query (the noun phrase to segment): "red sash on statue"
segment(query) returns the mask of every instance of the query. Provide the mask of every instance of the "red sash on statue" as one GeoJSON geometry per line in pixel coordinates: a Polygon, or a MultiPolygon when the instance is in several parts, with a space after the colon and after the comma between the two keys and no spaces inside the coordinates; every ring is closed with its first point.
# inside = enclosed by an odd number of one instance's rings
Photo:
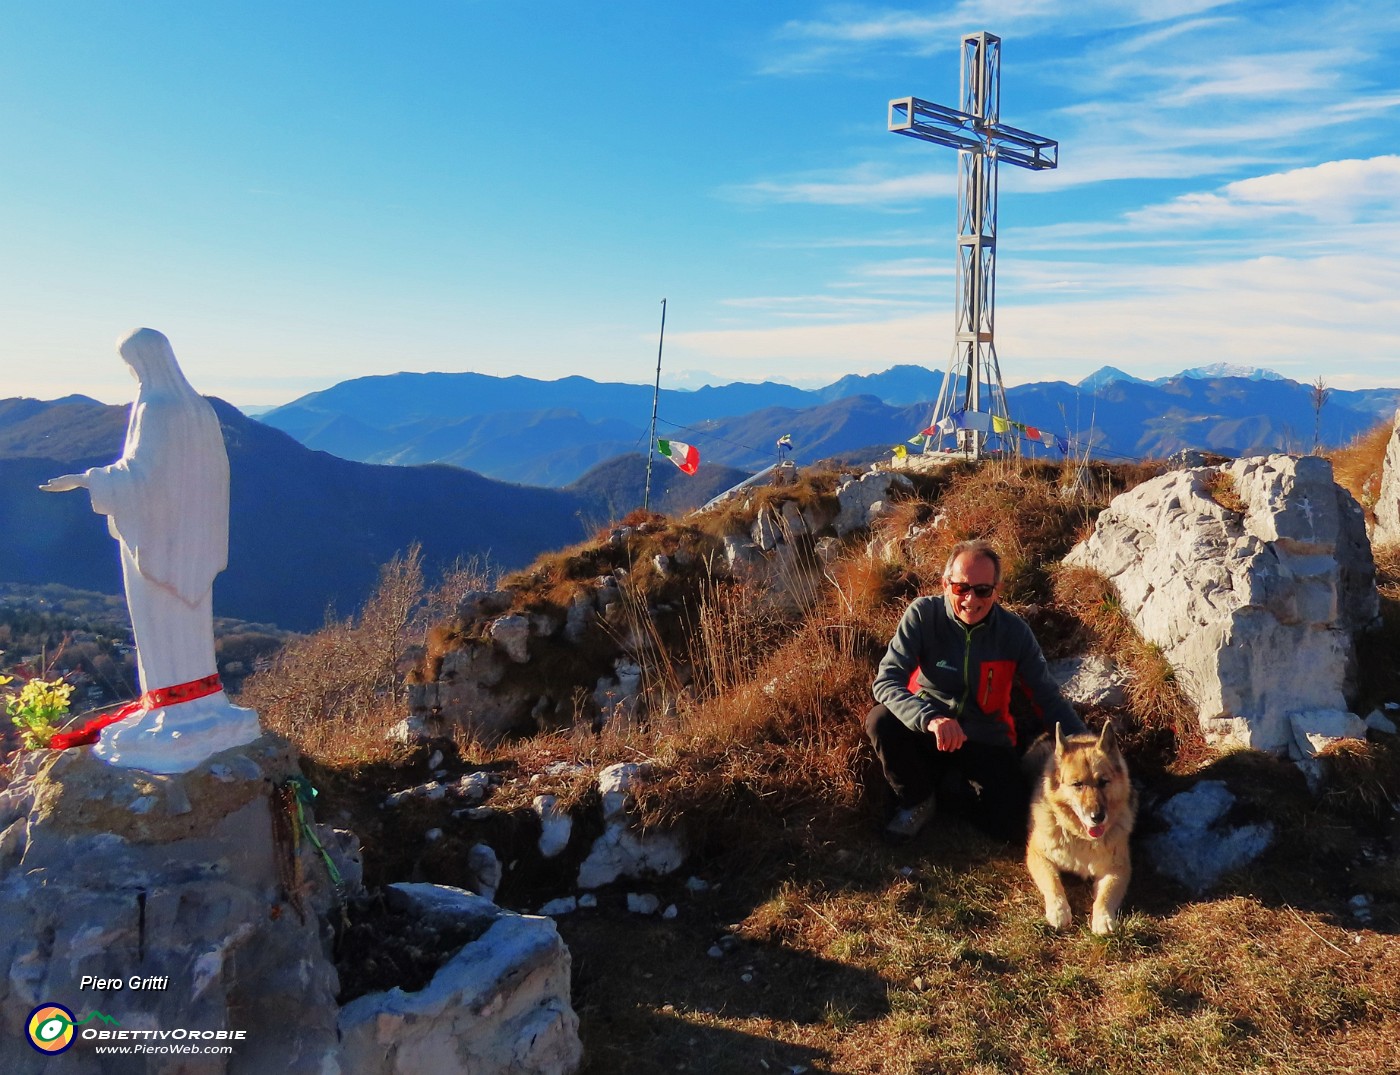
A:
{"type": "Polygon", "coordinates": [[[219,675],[215,673],[202,679],[149,691],[109,713],[101,715],[77,730],[57,733],[50,740],[50,748],[57,750],[96,743],[103,728],[143,712],[192,700],[219,692],[223,689],[219,675]]]}

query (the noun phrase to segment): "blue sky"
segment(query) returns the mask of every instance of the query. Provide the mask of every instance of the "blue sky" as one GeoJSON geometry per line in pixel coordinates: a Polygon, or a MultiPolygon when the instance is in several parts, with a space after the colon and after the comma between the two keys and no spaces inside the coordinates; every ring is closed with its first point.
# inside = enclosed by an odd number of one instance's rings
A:
{"type": "Polygon", "coordinates": [[[164,330],[197,388],[244,405],[278,403],[353,376],[408,369],[651,382],[662,296],[668,299],[664,384],[770,379],[812,385],[905,362],[945,368],[952,345],[956,153],[885,130],[887,100],[912,95],[956,106],[960,34],[985,29],[1002,37],[1002,121],[1060,140],[1058,172],[1001,171],[997,346],[1007,383],[1079,379],[1106,362],[1148,378],[1215,361],[1261,366],[1343,388],[1400,384],[1400,7],[1389,3],[1045,0],[909,5],[575,3],[479,0],[431,3],[0,1],[0,352],[5,394],[52,398],[75,391],[118,403],[133,393],[113,341],[137,324],[164,330]]]}

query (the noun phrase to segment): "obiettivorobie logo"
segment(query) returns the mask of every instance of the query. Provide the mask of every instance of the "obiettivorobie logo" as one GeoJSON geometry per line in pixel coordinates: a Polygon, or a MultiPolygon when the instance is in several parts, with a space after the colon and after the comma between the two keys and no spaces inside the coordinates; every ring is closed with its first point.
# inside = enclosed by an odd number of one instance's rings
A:
{"type": "Polygon", "coordinates": [[[120,1025],[116,1019],[94,1010],[85,1019],[78,1021],[71,1010],[60,1004],[47,1002],[32,1010],[26,1024],[28,1039],[33,1048],[47,1055],[55,1055],[63,1052],[72,1046],[76,1037],[76,1028],[96,1020],[108,1025],[120,1025]]]}

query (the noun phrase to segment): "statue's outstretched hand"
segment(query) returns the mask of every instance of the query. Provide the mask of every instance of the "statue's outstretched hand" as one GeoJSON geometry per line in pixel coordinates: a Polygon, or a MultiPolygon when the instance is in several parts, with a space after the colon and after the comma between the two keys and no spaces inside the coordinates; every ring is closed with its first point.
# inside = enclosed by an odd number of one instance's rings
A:
{"type": "Polygon", "coordinates": [[[39,486],[40,491],[58,492],[67,491],[79,488],[88,487],[89,483],[86,474],[68,474],[53,479],[39,486]]]}

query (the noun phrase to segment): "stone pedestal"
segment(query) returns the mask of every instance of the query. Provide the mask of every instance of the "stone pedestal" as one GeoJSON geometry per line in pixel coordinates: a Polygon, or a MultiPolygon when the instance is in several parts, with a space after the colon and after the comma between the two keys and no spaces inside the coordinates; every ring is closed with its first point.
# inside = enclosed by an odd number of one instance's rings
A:
{"type": "Polygon", "coordinates": [[[289,817],[278,788],[298,772],[294,751],[280,738],[264,736],[245,746],[216,754],[186,773],[164,775],[107,765],[83,747],[25,761],[34,771],[0,792],[0,1018],[0,1070],[18,1075],[61,1067],[66,1072],[309,1072],[335,1071],[337,975],[326,951],[320,918],[333,901],[327,871],[311,846],[273,837],[275,824],[289,817]],[[65,1006],[78,1024],[73,1045],[59,1058],[43,1055],[27,1043],[29,1013],[46,1002],[65,1006]],[[120,1045],[134,1046],[126,1056],[96,1050],[120,1045]],[[223,1055],[196,1051],[228,1046],[223,1055]]]}

